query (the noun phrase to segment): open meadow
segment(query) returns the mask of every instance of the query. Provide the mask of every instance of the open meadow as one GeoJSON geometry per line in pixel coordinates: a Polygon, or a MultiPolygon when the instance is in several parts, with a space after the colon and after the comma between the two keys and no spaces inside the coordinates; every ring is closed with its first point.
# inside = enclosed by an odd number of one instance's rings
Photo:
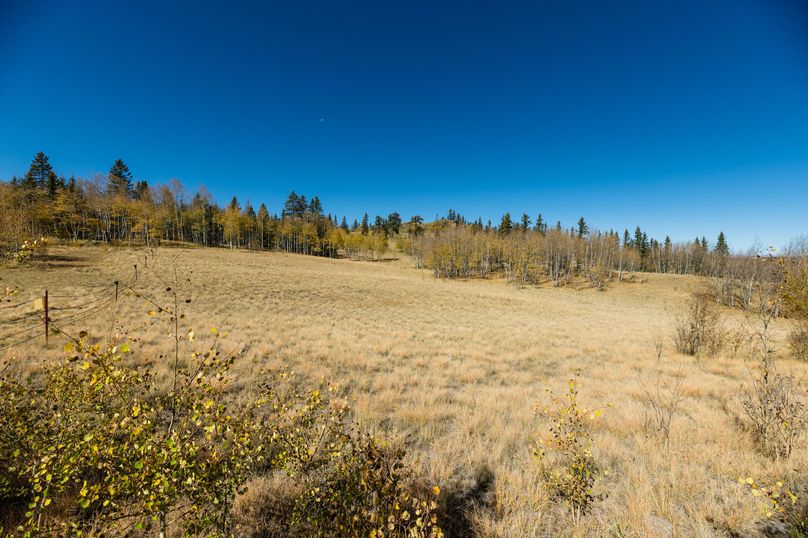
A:
{"type": "MultiPolygon", "coordinates": [[[[134,360],[161,366],[174,343],[164,325],[148,314],[154,307],[125,287],[125,283],[160,302],[166,300],[165,283],[180,277],[184,329],[208,335],[212,326],[230,333],[225,345],[242,350],[233,370],[235,390],[248,392],[267,370],[289,369],[314,384],[323,379],[336,386],[338,395],[352,401],[353,414],[361,425],[407,450],[407,458],[424,484],[438,484],[447,535],[506,536],[580,535],[603,536],[754,536],[766,533],[766,502],[737,481],[742,476],[765,482],[792,480],[808,471],[808,452],[801,442],[789,459],[773,460],[756,451],[738,395],[750,385],[755,366],[748,343],[729,344],[715,358],[678,355],[672,343],[674,319],[691,291],[702,285],[699,277],[647,273],[602,292],[568,287],[519,287],[500,280],[441,280],[404,258],[370,262],[210,248],[57,248],[51,248],[47,260],[1,269],[0,287],[17,290],[1,307],[35,299],[48,288],[52,323],[70,333],[84,330],[101,339],[129,330],[134,360]],[[537,411],[551,402],[549,392],[563,395],[576,371],[580,402],[591,409],[607,405],[591,425],[595,460],[604,472],[595,489],[605,497],[577,522],[544,489],[532,449],[549,424],[537,411]],[[650,394],[664,397],[677,383],[681,397],[667,443],[646,421],[650,394]],[[112,281],[121,281],[117,302],[112,281]]],[[[0,352],[15,367],[25,372],[38,357],[63,355],[64,336],[53,335],[46,350],[43,336],[0,352]]],[[[805,379],[808,367],[789,358],[783,344],[788,321],[778,320],[773,331],[779,369],[805,379]]],[[[37,324],[36,302],[28,308],[0,310],[3,335],[37,324]]],[[[744,334],[750,323],[739,310],[725,309],[726,325],[732,334],[744,334]]],[[[259,479],[239,501],[241,507],[267,501],[259,479]]],[[[34,332],[0,342],[0,348],[26,337],[34,332]]]]}

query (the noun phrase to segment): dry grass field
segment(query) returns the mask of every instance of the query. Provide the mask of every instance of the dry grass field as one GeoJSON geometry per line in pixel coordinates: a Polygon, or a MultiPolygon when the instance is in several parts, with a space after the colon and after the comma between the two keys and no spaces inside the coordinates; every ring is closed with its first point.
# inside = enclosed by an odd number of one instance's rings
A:
{"type": "MultiPolygon", "coordinates": [[[[756,452],[738,398],[754,367],[747,349],[729,349],[716,358],[692,358],[675,353],[671,339],[673,319],[690,291],[700,285],[697,278],[651,274],[643,281],[618,285],[605,292],[552,288],[520,288],[497,281],[444,281],[416,269],[405,259],[374,263],[216,249],[109,249],[87,248],[52,248],[50,262],[0,269],[0,288],[15,287],[14,303],[33,298],[48,288],[53,320],[60,320],[60,308],[88,301],[81,296],[115,280],[130,280],[134,263],[139,265],[136,287],[154,294],[163,287],[155,275],[171,280],[174,266],[185,283],[187,325],[201,333],[213,326],[230,332],[229,343],[244,349],[234,371],[241,390],[253,384],[263,368],[286,366],[314,382],[324,377],[354,402],[355,415],[362,424],[407,447],[409,459],[425,482],[439,484],[446,504],[464,507],[467,516],[452,523],[455,534],[485,536],[761,536],[764,502],[738,483],[738,477],[793,481],[808,470],[808,452],[802,443],[788,461],[776,462],[756,452]],[[537,414],[537,406],[548,401],[547,389],[562,394],[575,369],[580,369],[580,398],[586,406],[613,405],[592,425],[596,460],[609,474],[597,487],[607,497],[577,523],[543,490],[531,448],[547,422],[537,414]],[[672,381],[681,376],[685,399],[673,421],[669,449],[644,428],[646,390],[672,381]],[[664,344],[659,361],[654,342],[661,337],[664,344]],[[146,255],[155,273],[143,268],[146,255]]],[[[133,347],[140,360],[159,361],[159,354],[172,344],[163,324],[152,324],[145,301],[122,290],[118,302],[101,303],[97,313],[64,328],[108,336],[117,322],[143,336],[133,347]]],[[[46,352],[41,338],[0,353],[17,361],[61,352],[60,337],[53,337],[46,352]]],[[[778,368],[804,378],[808,368],[778,351],[778,368]]],[[[34,316],[13,322],[0,310],[3,334],[32,322],[34,316]]],[[[747,323],[739,312],[726,311],[729,326],[740,327],[747,323]]],[[[774,336],[782,343],[786,325],[777,325],[774,336]]]]}

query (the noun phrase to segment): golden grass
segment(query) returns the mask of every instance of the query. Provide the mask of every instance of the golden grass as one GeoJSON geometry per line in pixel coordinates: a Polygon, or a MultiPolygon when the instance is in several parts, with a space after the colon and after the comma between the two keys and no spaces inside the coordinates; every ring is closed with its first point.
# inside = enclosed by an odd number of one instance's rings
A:
{"type": "MultiPolygon", "coordinates": [[[[744,422],[737,394],[749,383],[751,365],[741,354],[699,359],[675,354],[671,340],[673,318],[698,278],[650,274],[644,283],[622,284],[605,293],[552,288],[518,288],[499,281],[443,281],[413,267],[406,259],[377,263],[215,249],[156,249],[149,263],[168,279],[175,259],[180,276],[189,278],[186,324],[203,333],[212,325],[232,331],[231,344],[238,342],[245,352],[235,368],[238,387],[250,386],[262,368],[286,365],[312,381],[326,378],[353,400],[359,422],[409,446],[409,457],[427,482],[440,484],[446,498],[465,496],[466,525],[478,536],[590,535],[597,536],[753,536],[759,534],[763,503],[737,483],[738,476],[790,480],[805,474],[808,453],[802,444],[788,462],[774,462],[755,452],[751,438],[738,424],[744,422]],[[546,388],[560,394],[575,368],[580,369],[581,399],[585,405],[614,404],[594,426],[595,456],[610,473],[598,488],[609,495],[575,527],[563,508],[549,498],[539,482],[531,446],[545,426],[535,407],[547,399],[546,388]],[[643,428],[645,388],[682,370],[687,398],[673,424],[669,452],[643,428]],[[666,335],[663,356],[658,364],[653,341],[656,334],[666,335]]],[[[138,289],[159,290],[156,276],[143,269],[145,249],[53,248],[58,259],[33,266],[1,269],[0,286],[19,288],[15,302],[34,297],[47,287],[53,296],[72,294],[131,277],[133,264],[139,264],[138,289]]],[[[138,346],[152,361],[171,344],[163,324],[150,325],[143,300],[121,293],[114,318],[129,327],[146,323],[138,346]]],[[[113,324],[112,305],[69,329],[108,335],[113,324]]],[[[43,352],[41,338],[4,354],[29,358],[60,353],[59,338],[52,338],[51,349],[43,352]]],[[[781,353],[778,367],[804,377],[808,368],[781,353]]],[[[743,325],[741,313],[727,311],[731,324],[743,325]]],[[[53,298],[54,320],[59,318],[60,299],[53,298]]],[[[777,325],[776,338],[783,343],[785,326],[777,325]]]]}

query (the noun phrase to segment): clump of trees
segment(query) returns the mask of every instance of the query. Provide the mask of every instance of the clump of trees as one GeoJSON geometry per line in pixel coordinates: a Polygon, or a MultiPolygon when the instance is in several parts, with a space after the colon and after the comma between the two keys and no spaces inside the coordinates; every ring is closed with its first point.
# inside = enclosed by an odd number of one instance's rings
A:
{"type": "Polygon", "coordinates": [[[235,197],[224,207],[219,206],[203,186],[195,193],[189,193],[179,180],[174,179],[163,185],[150,186],[146,180],[136,180],[124,160],[116,159],[107,175],[88,180],[58,176],[44,153],[40,152],[33,160],[27,173],[22,178],[14,177],[7,183],[0,183],[0,255],[13,256],[25,242],[44,236],[73,241],[94,241],[152,245],[167,241],[187,242],[207,246],[269,250],[333,257],[342,254],[368,259],[378,259],[387,251],[388,238],[398,234],[402,226],[400,214],[393,212],[385,218],[377,216],[371,224],[367,213],[361,221],[349,226],[346,218],[326,213],[319,198],[290,193],[279,213],[272,213],[263,202],[256,208],[249,201],[243,204],[235,197]]]}
{"type": "Polygon", "coordinates": [[[692,243],[675,244],[667,237],[663,243],[650,238],[638,226],[632,237],[626,229],[622,239],[616,231],[600,232],[592,231],[582,216],[573,228],[563,229],[560,222],[550,228],[540,213],[533,224],[527,213],[515,224],[507,212],[497,227],[477,221],[470,223],[456,213],[426,226],[426,231],[411,237],[410,250],[419,264],[433,270],[436,276],[447,278],[484,278],[494,273],[504,274],[509,281],[525,284],[551,283],[558,286],[580,280],[602,290],[613,280],[622,280],[626,272],[647,271],[687,274],[722,275],[732,266],[730,253],[722,232],[714,249],[709,248],[706,238],[698,239],[692,243]]]}

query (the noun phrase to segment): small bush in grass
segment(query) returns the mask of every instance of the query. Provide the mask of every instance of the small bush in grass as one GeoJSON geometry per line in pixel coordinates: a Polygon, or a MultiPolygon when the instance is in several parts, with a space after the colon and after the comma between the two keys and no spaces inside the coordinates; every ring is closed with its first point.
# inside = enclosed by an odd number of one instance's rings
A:
{"type": "Polygon", "coordinates": [[[794,490],[786,485],[781,481],[777,481],[766,484],[757,483],[752,477],[738,478],[739,483],[748,488],[754,496],[766,500],[763,512],[767,519],[778,519],[783,521],[788,527],[790,531],[790,536],[806,536],[808,532],[808,521],[801,509],[799,502],[799,497],[794,490]]]}
{"type": "Polygon", "coordinates": [[[550,405],[539,410],[542,415],[550,420],[549,434],[540,438],[534,449],[534,456],[538,461],[542,479],[553,496],[563,501],[570,510],[576,523],[581,516],[589,511],[593,503],[603,498],[603,495],[596,493],[595,488],[599,473],[598,467],[592,452],[592,441],[588,423],[600,416],[602,408],[591,410],[581,407],[578,401],[578,394],[576,379],[570,379],[565,397],[552,396],[550,405]]]}
{"type": "Polygon", "coordinates": [[[750,421],[755,439],[763,453],[774,458],[788,458],[805,427],[808,415],[799,383],[794,377],[764,370],[758,378],[754,380],[752,386],[741,395],[741,404],[750,421]]]}
{"type": "Polygon", "coordinates": [[[804,361],[808,361],[808,322],[801,322],[792,331],[789,335],[788,338],[789,347],[794,358],[804,361]]]}
{"type": "Polygon", "coordinates": [[[700,355],[714,355],[723,347],[725,339],[721,314],[718,306],[704,293],[694,293],[688,302],[685,310],[675,321],[674,343],[676,348],[680,353],[693,356],[700,355]]]}

